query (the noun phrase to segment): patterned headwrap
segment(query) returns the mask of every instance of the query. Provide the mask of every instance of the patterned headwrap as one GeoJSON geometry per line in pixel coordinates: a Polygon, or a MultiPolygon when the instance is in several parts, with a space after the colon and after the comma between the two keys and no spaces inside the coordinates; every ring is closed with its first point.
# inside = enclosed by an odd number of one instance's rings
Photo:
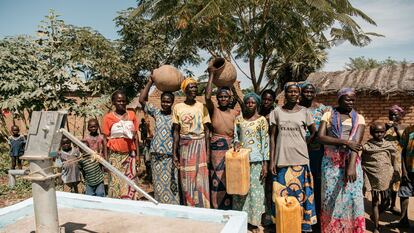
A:
{"type": "Polygon", "coordinates": [[[187,86],[192,83],[197,83],[197,82],[194,78],[190,77],[185,79],[184,79],[181,84],[181,89],[184,93],[185,91],[187,86]]]}
{"type": "Polygon", "coordinates": [[[346,87],[341,89],[340,89],[337,94],[337,99],[339,100],[342,96],[351,94],[355,94],[355,92],[353,88],[350,88],[346,87]]]}
{"type": "Polygon", "coordinates": [[[255,93],[253,92],[249,92],[251,93],[248,93],[244,96],[243,101],[245,104],[249,98],[252,97],[255,101],[258,107],[261,105],[261,97],[255,93]]]}
{"type": "Polygon", "coordinates": [[[392,105],[394,106],[390,107],[389,111],[395,111],[399,112],[401,116],[404,116],[405,112],[403,108],[397,105],[392,105]]]}
{"type": "Polygon", "coordinates": [[[299,84],[300,83],[294,82],[287,82],[284,86],[284,91],[286,92],[289,87],[294,86],[298,87],[300,90],[301,88],[299,84]]]}
{"type": "Polygon", "coordinates": [[[219,87],[217,90],[216,95],[217,95],[222,92],[226,92],[229,96],[231,96],[231,92],[229,88],[227,87],[219,87]]]}

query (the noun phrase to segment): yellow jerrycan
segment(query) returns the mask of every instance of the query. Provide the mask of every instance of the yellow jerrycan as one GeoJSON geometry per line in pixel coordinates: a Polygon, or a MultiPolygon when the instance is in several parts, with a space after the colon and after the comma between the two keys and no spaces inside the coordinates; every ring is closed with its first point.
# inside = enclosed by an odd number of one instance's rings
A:
{"type": "Polygon", "coordinates": [[[285,197],[276,197],[275,201],[276,215],[276,233],[301,233],[302,231],[301,227],[302,223],[302,209],[299,202],[296,197],[290,196],[285,197]]]}
{"type": "Polygon", "coordinates": [[[225,161],[226,183],[226,190],[228,194],[245,195],[248,193],[250,186],[250,166],[249,159],[250,149],[240,148],[239,152],[237,152],[232,148],[227,151],[225,155],[225,161]]]}

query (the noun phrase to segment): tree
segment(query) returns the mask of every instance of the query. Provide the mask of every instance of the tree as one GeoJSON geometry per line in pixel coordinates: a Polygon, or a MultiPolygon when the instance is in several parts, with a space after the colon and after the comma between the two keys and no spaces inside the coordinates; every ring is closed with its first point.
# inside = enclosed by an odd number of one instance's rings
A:
{"type": "Polygon", "coordinates": [[[345,69],[348,70],[364,70],[371,69],[384,66],[390,66],[400,64],[407,64],[407,62],[405,59],[401,61],[394,60],[389,57],[387,59],[383,60],[378,60],[371,58],[366,58],[363,56],[359,57],[353,58],[349,58],[350,62],[345,64],[345,69]]]}
{"type": "MultiPolygon", "coordinates": [[[[122,55],[122,61],[130,66],[131,70],[130,76],[136,84],[138,89],[142,87],[146,83],[146,78],[151,71],[164,64],[169,64],[179,68],[185,65],[194,65],[199,64],[202,60],[198,54],[197,46],[186,43],[180,39],[181,35],[178,30],[173,26],[174,20],[165,18],[155,19],[148,18],[144,15],[131,15],[132,9],[121,11],[115,19],[116,25],[120,27],[119,33],[121,37],[119,41],[119,48],[122,55]]],[[[192,75],[191,71],[186,70],[186,75],[192,75]]]]}
{"type": "Polygon", "coordinates": [[[376,23],[360,10],[353,7],[348,0],[333,1],[321,0],[308,0],[304,1],[294,0],[260,0],[256,1],[246,0],[190,0],[186,1],[174,0],[145,1],[141,0],[133,13],[133,17],[139,16],[154,20],[166,21],[176,29],[179,35],[176,40],[169,40],[171,44],[183,44],[208,51],[214,57],[221,56],[236,63],[236,59],[241,59],[249,64],[249,72],[244,75],[251,80],[254,92],[259,92],[264,87],[275,85],[279,87],[292,79],[304,79],[308,73],[320,68],[326,60],[325,50],[345,40],[356,46],[364,46],[370,42],[370,36],[380,36],[375,33],[364,32],[353,18],[358,17],[371,24],[376,23]],[[285,78],[286,73],[295,76],[285,78]]]}
{"type": "Polygon", "coordinates": [[[104,68],[111,69],[116,65],[122,64],[118,56],[118,63],[114,62],[117,56],[108,56],[116,52],[105,39],[85,29],[78,29],[64,23],[54,11],[50,11],[40,26],[36,38],[25,36],[10,37],[0,40],[0,109],[8,109],[15,117],[24,119],[27,127],[28,119],[25,118],[25,111],[30,116],[32,111],[41,110],[60,110],[65,109],[71,112],[93,115],[100,114],[98,111],[86,110],[88,99],[84,98],[79,104],[74,99],[68,96],[68,92],[82,98],[92,89],[96,92],[102,91],[103,87],[95,88],[91,83],[100,78],[106,78],[114,73],[113,69],[108,75],[104,72],[104,68]],[[99,57],[98,53],[104,54],[99,57]]]}

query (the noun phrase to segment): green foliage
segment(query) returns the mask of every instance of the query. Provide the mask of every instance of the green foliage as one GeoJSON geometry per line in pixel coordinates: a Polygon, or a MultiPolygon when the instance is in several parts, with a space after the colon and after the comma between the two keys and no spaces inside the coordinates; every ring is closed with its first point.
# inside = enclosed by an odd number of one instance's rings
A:
{"type": "MultiPolygon", "coordinates": [[[[164,64],[170,64],[179,68],[185,65],[193,65],[198,64],[202,61],[197,53],[198,51],[196,46],[180,40],[183,36],[180,31],[174,27],[174,20],[171,18],[150,19],[144,15],[131,15],[133,9],[129,9],[120,12],[115,19],[116,25],[120,27],[119,33],[121,36],[119,43],[119,48],[123,58],[123,61],[131,67],[131,72],[130,77],[135,80],[136,88],[142,88],[146,81],[146,78],[151,71],[164,64]]],[[[191,71],[186,73],[191,75],[191,71]]]]}
{"type": "Polygon", "coordinates": [[[345,69],[348,70],[364,70],[371,69],[384,66],[390,66],[400,64],[405,64],[409,63],[404,59],[403,61],[398,61],[393,59],[389,57],[387,59],[383,60],[378,60],[371,58],[366,58],[363,56],[359,57],[353,58],[349,58],[350,62],[345,64],[345,69]]]}
{"type": "MultiPolygon", "coordinates": [[[[118,43],[109,41],[97,32],[89,28],[80,28],[65,24],[52,9],[40,25],[36,38],[27,36],[10,37],[0,40],[0,108],[10,110],[14,118],[23,118],[27,123],[29,119],[25,119],[25,112],[29,112],[29,118],[32,111],[45,110],[67,110],[81,116],[89,117],[103,115],[102,109],[96,106],[103,106],[108,102],[110,93],[119,88],[131,89],[130,95],[136,96],[137,88],[128,88],[135,85],[134,79],[130,76],[131,71],[130,66],[122,60],[118,43]],[[89,98],[95,95],[103,95],[103,98],[89,98]],[[76,100],[70,96],[80,97],[80,102],[76,100]]],[[[4,118],[0,117],[3,127],[0,132],[6,132],[4,118]]]]}
{"type": "Polygon", "coordinates": [[[246,0],[196,0],[182,1],[160,0],[158,1],[139,1],[138,7],[133,11],[133,16],[154,20],[161,20],[166,21],[180,33],[180,37],[170,43],[181,44],[206,50],[214,57],[221,56],[229,60],[237,61],[232,57],[242,59],[249,64],[249,74],[245,74],[251,80],[254,92],[260,92],[261,87],[276,86],[282,86],[287,81],[298,79],[303,80],[309,72],[319,69],[326,60],[325,50],[345,40],[356,46],[364,46],[371,41],[371,36],[380,36],[376,33],[365,33],[353,18],[358,17],[371,24],[376,23],[360,10],[353,7],[348,0],[333,1],[323,0],[308,0],[304,1],[294,0],[260,0],[256,1],[246,0]],[[256,64],[260,64],[257,70],[256,64]]]}

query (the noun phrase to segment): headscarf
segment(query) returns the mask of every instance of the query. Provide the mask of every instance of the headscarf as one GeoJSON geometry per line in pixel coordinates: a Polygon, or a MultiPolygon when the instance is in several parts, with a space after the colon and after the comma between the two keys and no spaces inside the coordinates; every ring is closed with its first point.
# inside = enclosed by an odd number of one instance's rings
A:
{"type": "Polygon", "coordinates": [[[303,89],[308,86],[312,86],[316,91],[316,87],[311,83],[307,81],[302,81],[304,82],[299,83],[300,88],[303,89]]]}
{"type": "Polygon", "coordinates": [[[394,106],[390,107],[389,111],[395,111],[399,112],[401,116],[404,116],[405,112],[403,108],[397,105],[392,105],[394,106]]]}
{"type": "Polygon", "coordinates": [[[181,84],[181,89],[184,93],[185,91],[187,86],[192,83],[197,83],[197,82],[194,78],[190,77],[185,79],[184,79],[181,84]]]}
{"type": "Polygon", "coordinates": [[[243,99],[244,105],[251,96],[255,101],[258,107],[261,105],[261,97],[255,93],[253,92],[249,92],[251,93],[247,93],[244,97],[243,99]]]}
{"type": "Polygon", "coordinates": [[[297,88],[301,89],[300,85],[296,82],[287,82],[284,86],[284,91],[286,92],[289,87],[294,86],[299,87],[297,88]]]}
{"type": "Polygon", "coordinates": [[[342,96],[351,94],[355,94],[355,92],[353,88],[350,88],[346,87],[341,89],[340,89],[337,94],[337,99],[339,100],[342,96]]]}
{"type": "Polygon", "coordinates": [[[217,90],[216,95],[217,95],[222,92],[226,92],[229,96],[231,96],[231,92],[229,88],[227,87],[219,87],[217,90]]]}

